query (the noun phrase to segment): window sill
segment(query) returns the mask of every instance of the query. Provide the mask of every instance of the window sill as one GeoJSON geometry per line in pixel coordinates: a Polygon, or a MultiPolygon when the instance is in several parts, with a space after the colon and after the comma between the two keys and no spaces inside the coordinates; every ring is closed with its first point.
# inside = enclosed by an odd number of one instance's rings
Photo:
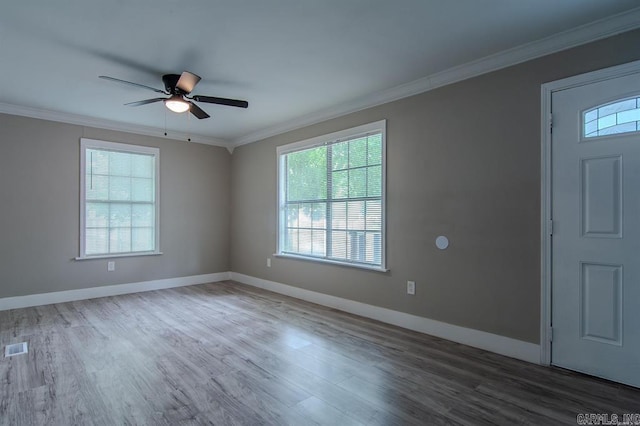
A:
{"type": "Polygon", "coordinates": [[[313,262],[327,264],[349,267],[367,270],[377,272],[389,272],[390,270],[385,268],[372,265],[359,264],[339,261],[335,260],[320,258],[309,257],[283,253],[274,253],[273,256],[280,258],[284,258],[300,260],[313,262]]]}
{"type": "Polygon", "coordinates": [[[100,255],[91,256],[77,257],[73,260],[79,261],[99,259],[112,258],[136,257],[147,256],[153,256],[162,255],[162,252],[143,252],[139,253],[124,253],[120,254],[100,255]]]}

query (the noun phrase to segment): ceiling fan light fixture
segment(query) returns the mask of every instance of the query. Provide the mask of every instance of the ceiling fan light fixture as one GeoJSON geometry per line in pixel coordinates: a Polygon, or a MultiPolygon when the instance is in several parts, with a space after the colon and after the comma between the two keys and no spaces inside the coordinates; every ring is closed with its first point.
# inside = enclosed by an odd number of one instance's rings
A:
{"type": "Polygon", "coordinates": [[[164,101],[166,107],[170,110],[177,113],[181,113],[185,112],[189,110],[190,106],[180,95],[173,95],[168,99],[164,101]]]}

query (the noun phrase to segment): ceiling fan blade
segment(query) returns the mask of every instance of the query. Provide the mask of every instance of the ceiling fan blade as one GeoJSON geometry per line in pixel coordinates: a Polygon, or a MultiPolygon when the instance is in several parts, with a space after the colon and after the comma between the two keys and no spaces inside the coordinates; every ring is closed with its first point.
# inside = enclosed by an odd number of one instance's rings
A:
{"type": "Polygon", "coordinates": [[[127,103],[124,105],[131,106],[139,106],[157,102],[166,100],[164,99],[166,98],[152,98],[154,99],[150,99],[139,101],[128,103],[127,103]]]}
{"type": "Polygon", "coordinates": [[[134,86],[143,88],[154,91],[155,92],[164,94],[168,94],[168,93],[162,90],[158,89],[148,86],[123,80],[107,76],[99,76],[99,78],[120,83],[134,86]]]}
{"type": "Polygon", "coordinates": [[[181,75],[177,83],[176,82],[176,87],[188,94],[193,90],[196,85],[202,78],[194,74],[187,71],[184,71],[181,75]]]}
{"type": "Polygon", "coordinates": [[[194,103],[192,102],[188,102],[190,105],[190,112],[199,119],[203,119],[211,117],[207,114],[207,113],[194,103]]]}
{"type": "Polygon", "coordinates": [[[200,102],[210,103],[243,108],[248,108],[248,102],[243,100],[239,100],[223,98],[206,96],[199,95],[195,95],[191,98],[194,100],[200,102]]]}

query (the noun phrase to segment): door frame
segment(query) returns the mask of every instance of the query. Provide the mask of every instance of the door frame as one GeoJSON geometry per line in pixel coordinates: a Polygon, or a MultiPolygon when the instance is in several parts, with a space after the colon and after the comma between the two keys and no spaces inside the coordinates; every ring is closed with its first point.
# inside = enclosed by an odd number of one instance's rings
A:
{"type": "Polygon", "coordinates": [[[582,74],[542,84],[541,89],[541,221],[540,225],[541,239],[541,262],[540,335],[540,364],[547,366],[551,365],[552,319],[552,302],[551,298],[552,288],[552,251],[551,247],[552,223],[551,205],[552,189],[551,163],[552,123],[552,93],[559,91],[632,74],[640,73],[640,60],[629,63],[582,74]]]}

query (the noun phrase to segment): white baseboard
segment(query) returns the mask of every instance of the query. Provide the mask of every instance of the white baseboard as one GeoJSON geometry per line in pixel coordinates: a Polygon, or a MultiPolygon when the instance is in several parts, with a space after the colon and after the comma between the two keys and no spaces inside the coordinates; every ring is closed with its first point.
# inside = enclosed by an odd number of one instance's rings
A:
{"type": "Polygon", "coordinates": [[[454,325],[401,312],[307,290],[230,271],[230,279],[238,282],[322,305],[383,322],[456,342],[532,363],[539,364],[541,360],[541,354],[539,345],[486,332],[454,325]]]}
{"type": "Polygon", "coordinates": [[[115,285],[102,286],[83,289],[79,289],[12,297],[0,298],[0,311],[5,310],[37,306],[103,297],[163,289],[193,285],[228,280],[230,276],[229,272],[207,274],[190,276],[115,285]]]}

